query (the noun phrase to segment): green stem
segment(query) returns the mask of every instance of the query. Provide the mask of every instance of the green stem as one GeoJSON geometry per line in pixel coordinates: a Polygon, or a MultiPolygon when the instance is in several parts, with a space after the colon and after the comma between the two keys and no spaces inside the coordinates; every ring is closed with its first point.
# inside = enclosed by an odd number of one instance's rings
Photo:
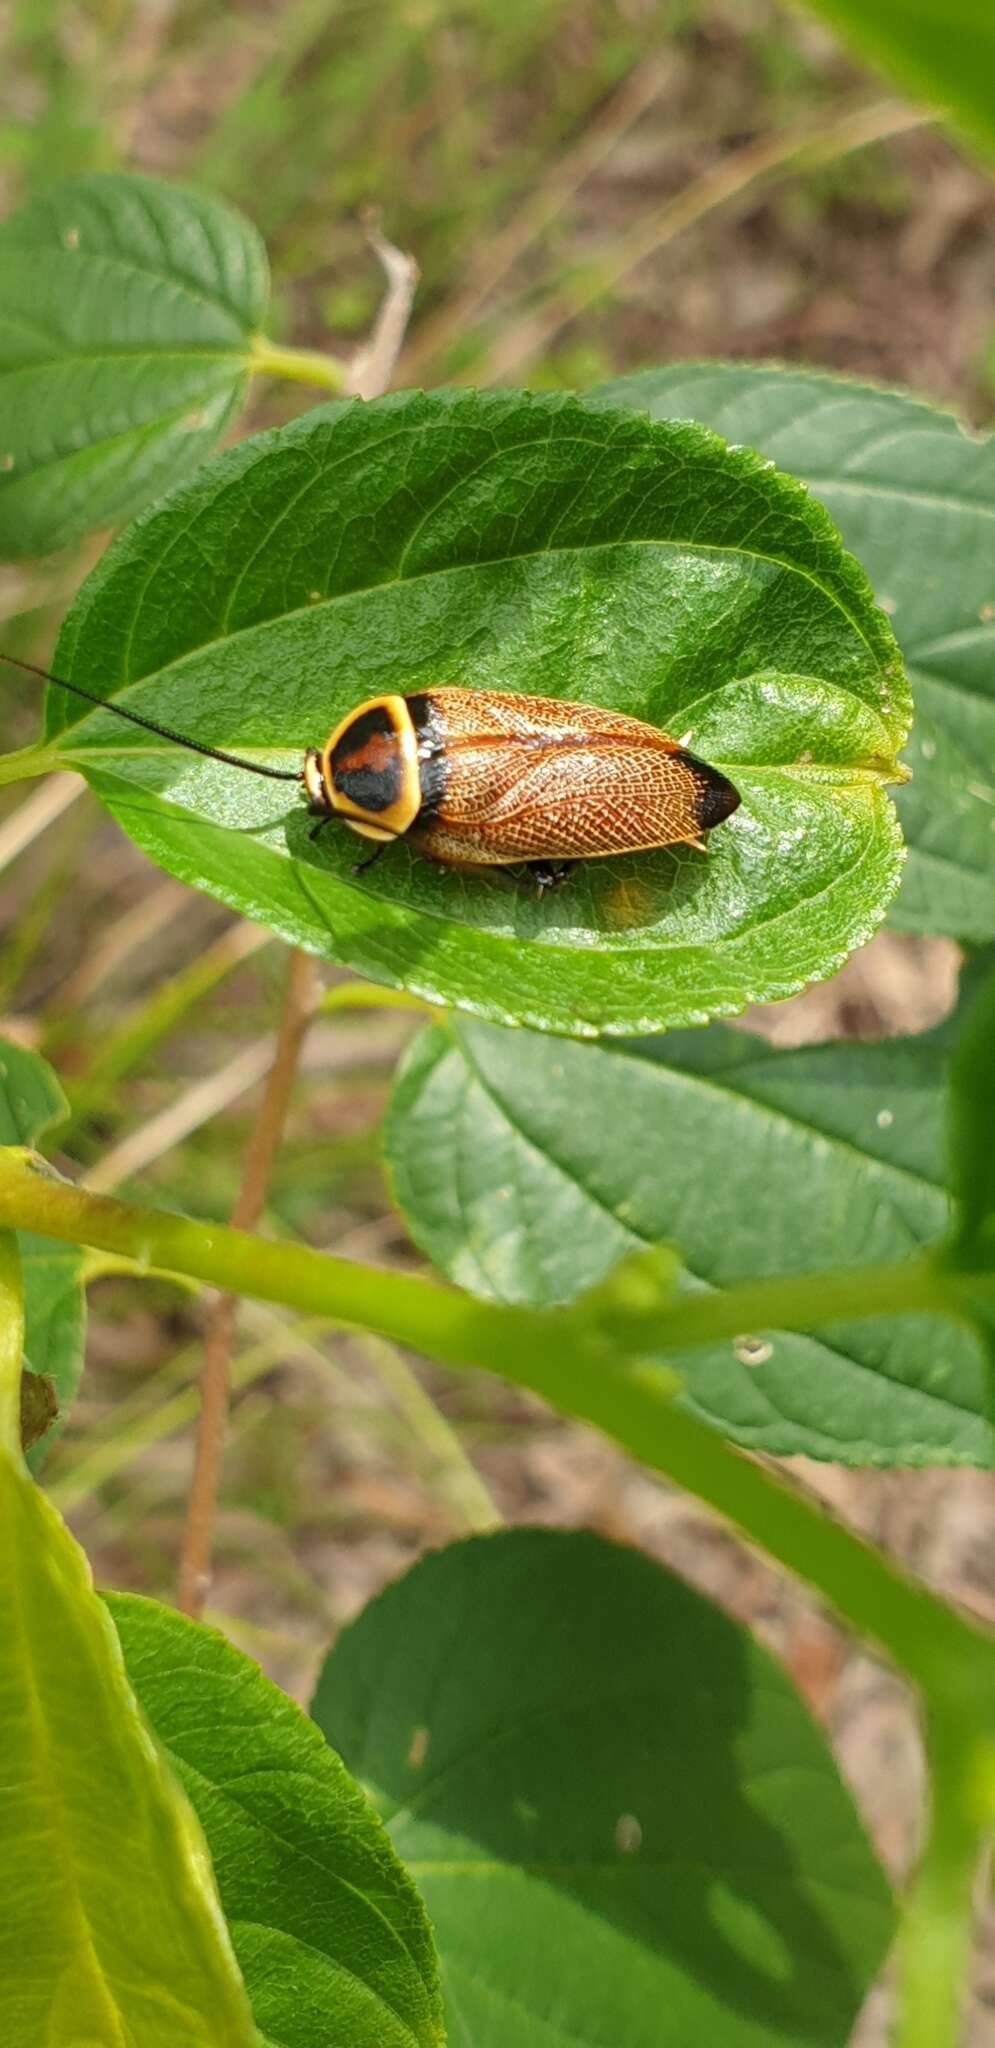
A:
{"type": "Polygon", "coordinates": [[[0,1229],[0,1447],[19,1462],[21,1454],[20,1423],[20,1384],[24,1338],[24,1314],[21,1272],[17,1241],[12,1232],[0,1229]]]}
{"type": "Polygon", "coordinates": [[[60,758],[55,747],[45,747],[38,743],[34,743],[28,747],[0,756],[0,786],[40,776],[66,765],[60,758]]]}
{"type": "Polygon", "coordinates": [[[347,366],[336,358],[323,352],[278,345],[260,334],[252,338],[248,363],[250,373],[281,378],[340,393],[345,389],[347,366]]]}
{"type": "MultiPolygon", "coordinates": [[[[221,1290],[274,1301],[376,1334],[457,1367],[479,1365],[538,1393],[556,1408],[602,1429],[639,1459],[714,1507],[752,1541],[824,1595],[852,1627],[874,1641],[933,1699],[995,1731],[995,1646],[972,1625],[699,1421],[672,1403],[659,1369],[636,1358],[613,1359],[574,1311],[527,1311],[478,1302],[438,1282],[397,1272],[376,1271],[313,1250],[102,1198],[47,1176],[22,1151],[10,1150],[0,1158],[0,1226],[18,1227],[134,1258],[142,1269],[160,1268],[190,1275],[221,1290]]],[[[851,1275],[850,1314],[866,1313],[864,1290],[871,1272],[851,1275]]],[[[995,1773],[986,1797],[995,1808],[995,1773]]]]}
{"type": "Polygon", "coordinates": [[[926,1844],[907,1896],[899,1940],[900,1976],[900,2013],[896,2048],[956,2048],[961,2029],[972,1944],[974,1890],[986,1826],[971,1782],[977,1765],[989,1775],[995,1767],[995,1745],[980,1742],[975,1728],[961,1715],[927,1708],[927,1753],[930,1766],[930,1816],[926,1844]]]}
{"type": "Polygon", "coordinates": [[[358,1009],[396,1009],[409,1014],[439,1018],[443,1013],[440,1007],[401,990],[357,980],[335,984],[323,993],[318,1005],[319,1015],[358,1009]]]}
{"type": "MultiPolygon", "coordinates": [[[[781,1329],[804,1330],[827,1322],[873,1314],[932,1313],[967,1317],[966,1302],[961,1301],[956,1276],[944,1269],[930,1252],[892,1264],[860,1268],[850,1267],[763,1279],[726,1290],[683,1295],[664,1312],[656,1330],[662,1344],[670,1350],[781,1329]]],[[[990,1288],[995,1306],[995,1279],[990,1288]]]]}

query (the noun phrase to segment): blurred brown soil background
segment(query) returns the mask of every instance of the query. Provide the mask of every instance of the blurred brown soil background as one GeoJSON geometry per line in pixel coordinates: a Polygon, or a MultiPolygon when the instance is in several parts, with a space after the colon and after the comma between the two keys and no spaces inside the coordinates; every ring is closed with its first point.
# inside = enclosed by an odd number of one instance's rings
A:
{"type": "MultiPolygon", "coordinates": [[[[357,219],[367,201],[382,206],[386,232],[419,259],[423,281],[406,360],[408,378],[583,386],[628,367],[695,357],[783,358],[909,386],[983,426],[995,411],[995,187],[929,125],[840,155],[840,125],[866,108],[885,129],[898,104],[818,27],[763,0],[477,0],[361,0],[343,9],[297,0],[230,6],[8,0],[0,8],[0,198],[5,208],[62,173],[121,164],[203,184],[249,212],[271,248],[276,334],[348,354],[374,313],[379,282],[357,219]],[[673,204],[734,158],[742,167],[722,200],[676,234],[673,204]],[[798,131],[809,154],[750,182],[751,154],[798,131]],[[608,279],[627,240],[642,259],[608,279]]],[[[448,1374],[246,1303],[240,1314],[234,1403],[209,1614],[302,1700],[330,1635],[425,1547],[461,1534],[493,1506],[504,1519],[584,1526],[645,1547],[711,1594],[777,1650],[826,1727],[881,1852],[896,1875],[908,1865],[919,1793],[917,1733],[907,1698],[883,1669],[849,1646],[811,1600],[604,1442],[486,1378],[448,1374]]],[[[72,1097],[85,1084],[90,1099],[60,1157],[95,1184],[207,1217],[229,1211],[269,1052],[281,978],[280,947],[153,872],[70,778],[0,796],[1,1028],[47,1052],[72,1097]],[[180,986],[169,1029],[158,1009],[164,988],[180,986]]],[[[200,1308],[177,1290],[109,1275],[93,1283],[86,1380],[47,1475],[103,1582],[172,1598],[189,1467],[200,1308]]],[[[377,1127],[408,1022],[392,1016],[320,1019],[310,1031],[264,1226],[378,1263],[414,1259],[379,1169],[377,1127]]],[[[947,1595],[995,1622],[995,1509],[989,1473],[857,1473],[796,1461],[800,1481],[947,1595]]],[[[950,1007],[958,964],[952,947],[882,934],[830,984],[745,1021],[783,1043],[920,1030],[950,1007]]],[[[0,571],[4,643],[41,660],[99,542],[69,556],[0,571]]],[[[995,1941],[979,1960],[970,2048],[995,2043],[995,1941]]],[[[261,387],[238,431],[290,416],[311,398],[298,386],[261,387]]],[[[5,748],[32,736],[37,700],[6,675],[1,710],[5,748]]],[[[886,2038],[887,1991],[875,1992],[854,2039],[873,2048],[886,2038]]]]}

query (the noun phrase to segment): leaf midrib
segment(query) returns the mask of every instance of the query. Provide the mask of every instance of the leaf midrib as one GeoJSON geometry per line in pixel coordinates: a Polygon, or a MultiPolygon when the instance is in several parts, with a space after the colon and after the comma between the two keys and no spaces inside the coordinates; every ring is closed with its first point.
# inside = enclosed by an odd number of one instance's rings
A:
{"type": "MultiPolygon", "coordinates": [[[[163,1748],[176,1764],[210,1795],[228,1805],[261,1834],[271,1840],[296,1863],[310,1865],[327,1882],[358,1900],[379,1924],[393,1949],[398,1951],[418,1981],[430,2003],[430,1994],[417,1960],[401,1933],[388,1918],[373,1896],[316,1855],[308,1845],[289,1839],[282,1831],[244,1802],[232,1788],[238,1781],[212,1779],[182,1751],[173,1748],[164,1736],[158,1735],[163,1748]]],[[[356,1970],[326,1951],[318,1951],[329,1964],[362,1985],[383,2009],[406,2025],[404,2019],[377,1988],[356,1970]]],[[[310,1790],[314,1784],[314,1775],[303,1769],[272,1765],[260,1775],[302,1778],[310,1790]]],[[[182,1677],[182,1667],[173,1665],[171,1676],[182,1677]]],[[[185,1730],[187,1738],[196,1731],[195,1725],[188,1723],[185,1730]]],[[[274,1931],[289,1933],[271,1922],[274,1931]]],[[[296,1933],[290,1933],[291,1940],[301,1939],[296,1933]]],[[[255,1772],[242,1774],[251,1780],[255,1772]]]]}
{"type": "Polygon", "coordinates": [[[105,361],[161,362],[165,359],[232,362],[247,370],[251,365],[251,355],[247,345],[243,353],[234,342],[226,347],[216,343],[158,343],[151,341],[141,348],[125,345],[102,344],[94,348],[54,347],[50,356],[25,362],[0,364],[0,383],[9,378],[51,373],[53,367],[98,366],[105,361]]]}

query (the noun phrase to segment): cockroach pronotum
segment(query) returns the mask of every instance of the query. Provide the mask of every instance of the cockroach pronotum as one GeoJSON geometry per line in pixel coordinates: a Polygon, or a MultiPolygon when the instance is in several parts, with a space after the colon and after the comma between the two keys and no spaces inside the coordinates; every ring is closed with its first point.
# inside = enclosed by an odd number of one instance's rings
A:
{"type": "Polygon", "coordinates": [[[307,750],[300,771],[274,768],[188,737],[22,660],[0,657],[179,746],[258,775],[301,785],[318,831],[337,818],[376,847],[356,872],[371,865],[390,843],[403,839],[423,857],[462,869],[526,866],[540,892],[560,881],[577,862],[686,844],[704,851],[704,835],[735,812],[741,797],[726,777],[658,728],[624,713],[597,706],[495,691],[451,687],[371,698],[348,712],[322,747],[307,750]]]}

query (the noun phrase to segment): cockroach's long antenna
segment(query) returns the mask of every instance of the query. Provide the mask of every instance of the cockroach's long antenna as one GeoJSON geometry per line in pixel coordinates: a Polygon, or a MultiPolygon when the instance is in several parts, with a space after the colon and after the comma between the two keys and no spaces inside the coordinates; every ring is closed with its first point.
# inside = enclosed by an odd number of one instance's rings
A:
{"type": "Polygon", "coordinates": [[[194,752],[267,778],[298,783],[302,782],[302,772],[283,770],[248,760],[243,757],[192,739],[135,712],[97,695],[77,683],[69,682],[24,659],[0,652],[0,660],[110,712],[135,725],[194,752]]]}

